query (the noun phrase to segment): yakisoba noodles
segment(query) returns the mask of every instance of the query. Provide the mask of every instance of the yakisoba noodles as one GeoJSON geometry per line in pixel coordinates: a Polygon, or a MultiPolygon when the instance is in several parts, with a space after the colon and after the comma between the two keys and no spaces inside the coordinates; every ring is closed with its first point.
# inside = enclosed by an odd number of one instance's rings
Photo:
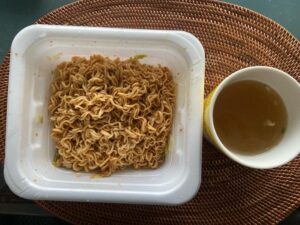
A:
{"type": "Polygon", "coordinates": [[[166,67],[141,64],[138,56],[122,61],[118,59],[113,60],[95,54],[88,59],[81,57],[73,57],[71,61],[62,63],[54,70],[54,77],[51,87],[52,91],[49,106],[50,119],[53,125],[51,135],[54,140],[57,152],[54,161],[55,166],[63,167],[77,171],[96,172],[103,176],[108,176],[116,171],[128,167],[137,168],[157,168],[165,159],[167,145],[171,130],[174,112],[175,98],[175,84],[172,78],[170,70],[166,67]]]}

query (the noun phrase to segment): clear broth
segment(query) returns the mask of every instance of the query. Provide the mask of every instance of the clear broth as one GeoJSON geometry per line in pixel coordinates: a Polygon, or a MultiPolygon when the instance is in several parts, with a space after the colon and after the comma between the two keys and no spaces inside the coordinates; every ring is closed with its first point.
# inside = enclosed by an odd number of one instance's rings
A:
{"type": "Polygon", "coordinates": [[[232,151],[244,154],[255,154],[263,152],[271,148],[280,142],[283,136],[287,126],[287,111],[282,99],[274,89],[267,85],[258,81],[246,80],[244,81],[238,81],[228,85],[221,92],[217,98],[215,103],[213,115],[215,128],[218,136],[224,145],[232,151]]]}

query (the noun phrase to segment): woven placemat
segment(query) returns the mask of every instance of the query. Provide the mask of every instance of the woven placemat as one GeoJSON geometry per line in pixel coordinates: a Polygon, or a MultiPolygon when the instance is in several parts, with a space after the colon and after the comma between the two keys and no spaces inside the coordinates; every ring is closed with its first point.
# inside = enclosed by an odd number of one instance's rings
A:
{"type": "MultiPolygon", "coordinates": [[[[234,71],[252,65],[266,65],[276,67],[287,72],[300,82],[300,43],[282,27],[265,17],[244,8],[229,4],[210,0],[175,0],[171,1],[155,0],[83,0],[65,6],[54,11],[41,18],[37,23],[48,24],[58,24],[158,29],[169,29],[184,30],[192,33],[200,39],[204,46],[206,53],[206,70],[205,91],[206,95],[223,79],[234,71]]],[[[180,206],[156,206],[109,204],[75,203],[43,201],[36,202],[56,215],[75,224],[150,224],[276,224],[300,205],[300,156],[281,168],[270,170],[260,170],[248,169],[233,162],[204,140],[203,147],[203,179],[199,194],[190,202],[180,206]]],[[[0,159],[4,158],[4,145],[9,55],[7,55],[1,67],[0,74],[0,159]]]]}

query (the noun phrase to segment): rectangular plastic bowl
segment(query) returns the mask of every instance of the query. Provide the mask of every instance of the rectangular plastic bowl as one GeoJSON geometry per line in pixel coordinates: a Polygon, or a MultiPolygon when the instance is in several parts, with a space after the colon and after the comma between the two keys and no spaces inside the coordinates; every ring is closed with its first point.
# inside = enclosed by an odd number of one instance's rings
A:
{"type": "Polygon", "coordinates": [[[192,34],[180,31],[168,31],[104,28],[39,25],[33,25],[25,28],[17,34],[12,44],[9,81],[5,165],[4,171],[7,184],[14,193],[23,198],[37,200],[91,201],[96,202],[138,203],[149,204],[181,204],[191,199],[198,191],[201,179],[202,114],[203,110],[204,80],[204,73],[205,57],[202,45],[192,34]],[[50,86],[52,79],[51,71],[62,61],[70,60],[72,56],[88,56],[99,53],[104,56],[126,58],[139,54],[147,55],[141,62],[154,65],[161,64],[169,67],[178,86],[175,117],[166,161],[160,168],[153,170],[144,169],[140,170],[127,169],[116,173],[109,177],[95,177],[88,173],[79,173],[61,168],[57,168],[52,165],[55,148],[50,136],[51,129],[47,108],[50,92],[50,86]]]}

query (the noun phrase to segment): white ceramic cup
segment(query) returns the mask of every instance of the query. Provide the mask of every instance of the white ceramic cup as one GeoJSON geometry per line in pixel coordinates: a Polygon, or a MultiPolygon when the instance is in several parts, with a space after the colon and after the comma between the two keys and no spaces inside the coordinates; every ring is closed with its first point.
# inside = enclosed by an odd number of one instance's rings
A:
{"type": "Polygon", "coordinates": [[[277,167],[287,163],[296,157],[300,152],[300,86],[298,82],[288,74],[275,68],[263,66],[256,66],[245,68],[235,72],[226,78],[209,94],[205,100],[204,113],[204,134],[207,139],[230,158],[243,165],[252,168],[265,169],[277,167]],[[281,97],[285,104],[288,116],[288,124],[282,139],[277,145],[264,152],[252,155],[248,155],[234,152],[224,146],[218,136],[214,127],[213,114],[214,107],[217,97],[224,87],[234,82],[242,80],[255,80],[266,84],[273,88],[281,97]]]}

